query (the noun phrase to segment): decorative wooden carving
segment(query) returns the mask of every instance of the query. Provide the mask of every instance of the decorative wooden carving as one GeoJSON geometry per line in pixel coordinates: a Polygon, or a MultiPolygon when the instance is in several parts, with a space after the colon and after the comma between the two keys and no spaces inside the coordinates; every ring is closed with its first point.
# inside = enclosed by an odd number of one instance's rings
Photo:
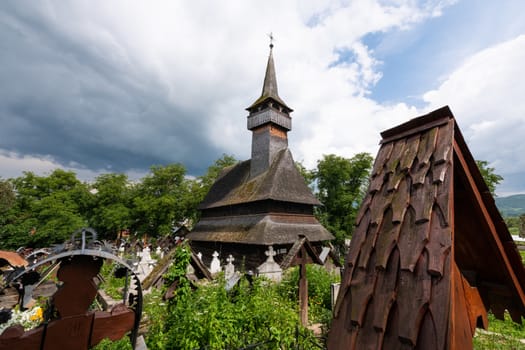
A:
{"type": "Polygon", "coordinates": [[[49,322],[29,331],[25,332],[20,325],[15,325],[8,328],[0,335],[0,350],[10,350],[14,349],[27,350],[41,349],[45,350],[58,349],[63,350],[86,349],[99,343],[102,339],[107,338],[114,340],[120,339],[135,327],[135,312],[122,304],[117,305],[109,312],[92,312],[88,310],[97,295],[97,287],[93,279],[98,273],[102,265],[103,259],[87,255],[74,255],[61,260],[61,266],[57,273],[57,278],[63,283],[53,297],[53,305],[58,314],[58,318],[50,320],[49,322]]]}
{"type": "Polygon", "coordinates": [[[506,308],[516,321],[525,315],[525,270],[510,236],[487,190],[474,160],[470,154],[449,109],[446,107],[382,133],[384,138],[374,165],[369,191],[358,216],[358,225],[348,251],[346,268],[327,344],[329,349],[472,349],[472,338],[476,327],[487,327],[486,306],[498,317],[502,317],[506,308]],[[470,279],[465,278],[461,271],[465,272],[470,279]]]}

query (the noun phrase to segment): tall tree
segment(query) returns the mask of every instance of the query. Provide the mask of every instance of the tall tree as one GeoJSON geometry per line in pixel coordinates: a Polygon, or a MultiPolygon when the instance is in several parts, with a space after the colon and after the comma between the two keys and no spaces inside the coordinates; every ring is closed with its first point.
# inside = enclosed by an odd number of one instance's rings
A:
{"type": "Polygon", "coordinates": [[[89,221],[91,226],[97,231],[101,238],[110,240],[114,240],[120,231],[130,228],[132,221],[131,213],[132,207],[132,185],[129,181],[127,175],[121,174],[110,173],[108,174],[103,174],[97,177],[93,185],[94,192],[93,199],[93,204],[89,221]]]}
{"type": "Polygon", "coordinates": [[[135,231],[140,234],[145,234],[156,237],[172,233],[173,229],[188,217],[189,208],[191,208],[192,196],[190,189],[191,180],[186,179],[186,170],[182,164],[171,164],[164,166],[152,166],[150,169],[150,174],[143,178],[142,183],[137,185],[133,200],[135,221],[133,224],[135,231]]]}
{"type": "Polygon", "coordinates": [[[14,188],[11,182],[7,180],[0,179],[0,215],[6,212],[14,205],[16,198],[14,188]]]}
{"type": "Polygon", "coordinates": [[[355,219],[366,189],[373,159],[371,155],[367,153],[360,153],[349,159],[331,154],[332,155],[325,155],[317,164],[317,168],[314,172],[318,190],[317,196],[325,206],[318,209],[318,217],[323,225],[336,236],[335,244],[339,247],[343,247],[345,238],[349,238],[353,232],[355,219]]]}
{"type": "Polygon", "coordinates": [[[477,165],[488,188],[492,195],[495,196],[496,186],[503,181],[503,177],[495,173],[495,168],[489,166],[489,162],[481,160],[476,160],[477,165]]]}
{"type": "Polygon", "coordinates": [[[48,176],[38,176],[31,172],[25,172],[23,176],[12,180],[16,193],[16,201],[10,211],[9,218],[0,231],[0,240],[9,248],[16,248],[20,246],[31,246],[35,247],[48,246],[55,243],[61,243],[70,237],[75,230],[88,224],[83,214],[90,201],[90,196],[86,185],[78,180],[74,172],[57,169],[48,176]]]}

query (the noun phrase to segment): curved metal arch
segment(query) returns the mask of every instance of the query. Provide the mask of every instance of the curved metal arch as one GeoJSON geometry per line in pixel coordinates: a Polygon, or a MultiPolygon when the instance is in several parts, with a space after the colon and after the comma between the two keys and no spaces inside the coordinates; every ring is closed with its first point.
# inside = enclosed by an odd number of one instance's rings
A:
{"type": "MultiPolygon", "coordinates": [[[[31,265],[22,270],[11,275],[7,281],[6,285],[11,283],[17,280],[27,273],[33,271],[37,268],[43,265],[51,262],[56,266],[62,260],[76,256],[85,255],[114,261],[123,266],[132,273],[130,276],[135,284],[136,296],[129,300],[127,304],[133,309],[135,315],[133,331],[131,331],[130,338],[133,349],[135,348],[142,312],[143,302],[143,296],[141,282],[131,266],[124,260],[110,252],[99,249],[95,249],[87,248],[86,232],[92,233],[92,237],[91,244],[99,245],[102,242],[96,241],[96,232],[90,228],[84,228],[74,232],[70,241],[64,244],[63,249],[67,243],[75,244],[75,238],[78,233],[82,233],[81,249],[65,250],[55,254],[49,254],[46,258],[31,265]]],[[[127,300],[122,300],[125,304],[127,300]]]]}

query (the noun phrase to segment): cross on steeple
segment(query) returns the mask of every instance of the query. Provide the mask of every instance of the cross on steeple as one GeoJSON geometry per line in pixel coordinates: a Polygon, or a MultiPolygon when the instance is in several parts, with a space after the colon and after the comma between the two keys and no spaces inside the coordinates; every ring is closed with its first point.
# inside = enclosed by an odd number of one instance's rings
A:
{"type": "Polygon", "coordinates": [[[275,40],[272,32],[268,33],[270,34],[267,34],[270,39],[270,49],[272,49],[274,45],[273,46],[273,41],[275,40]]]}

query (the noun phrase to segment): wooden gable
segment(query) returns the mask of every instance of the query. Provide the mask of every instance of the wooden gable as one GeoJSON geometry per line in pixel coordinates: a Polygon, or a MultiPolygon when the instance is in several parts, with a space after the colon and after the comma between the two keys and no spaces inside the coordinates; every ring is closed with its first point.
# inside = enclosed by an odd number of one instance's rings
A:
{"type": "Polygon", "coordinates": [[[356,220],[356,227],[345,261],[345,271],[328,340],[328,349],[472,349],[472,337],[477,326],[487,327],[486,312],[490,309],[500,318],[506,308],[517,322],[525,313],[524,279],[525,272],[517,250],[471,155],[449,108],[445,107],[381,133],[383,139],[372,171],[369,189],[356,220]]]}
{"type": "Polygon", "coordinates": [[[311,244],[307,237],[302,235],[295,241],[293,245],[288,252],[283,260],[280,265],[283,271],[287,269],[294,266],[298,266],[304,264],[314,264],[323,265],[323,261],[319,258],[318,254],[315,249],[311,244]]]}

